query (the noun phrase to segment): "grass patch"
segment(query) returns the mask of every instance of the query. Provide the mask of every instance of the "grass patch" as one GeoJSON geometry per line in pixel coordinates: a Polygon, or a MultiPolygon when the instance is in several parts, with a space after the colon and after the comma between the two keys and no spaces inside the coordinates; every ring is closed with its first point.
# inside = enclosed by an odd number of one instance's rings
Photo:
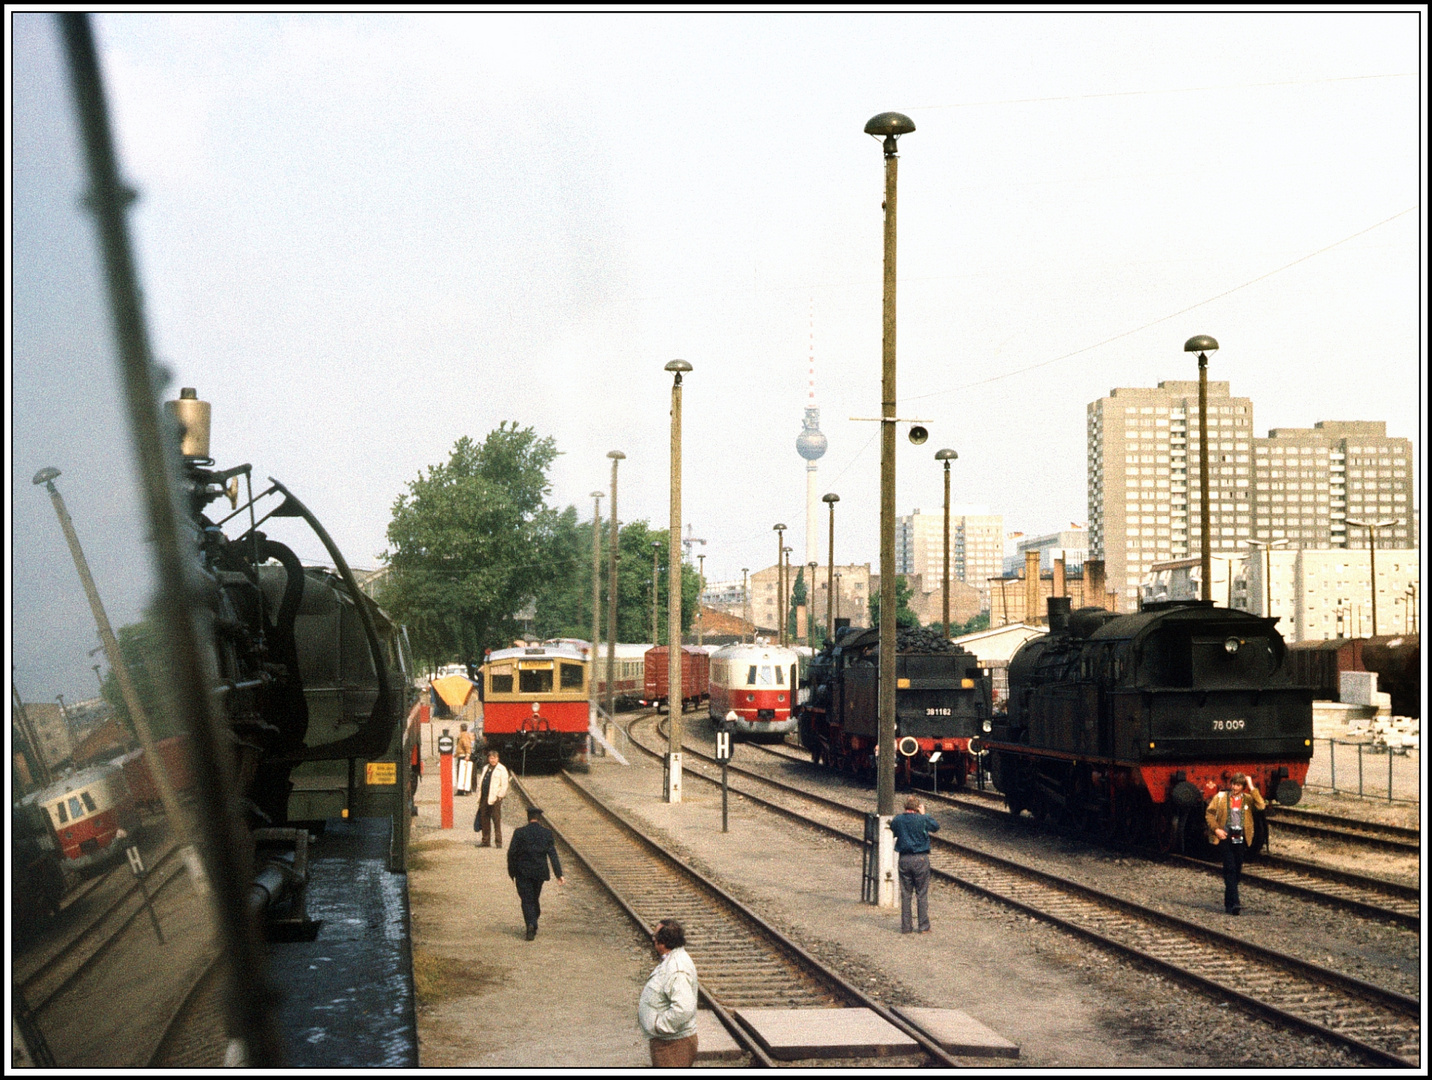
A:
{"type": "Polygon", "coordinates": [[[434,953],[416,946],[413,950],[413,969],[416,1000],[419,1007],[429,1007],[453,998],[477,995],[499,982],[504,973],[502,969],[468,960],[456,959],[434,953]]]}

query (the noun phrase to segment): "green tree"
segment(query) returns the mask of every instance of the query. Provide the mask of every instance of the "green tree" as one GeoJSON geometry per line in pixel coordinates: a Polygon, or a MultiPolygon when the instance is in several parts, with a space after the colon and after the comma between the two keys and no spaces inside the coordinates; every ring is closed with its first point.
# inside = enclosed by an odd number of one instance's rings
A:
{"type": "Polygon", "coordinates": [[[407,624],[417,657],[430,665],[452,660],[479,661],[486,648],[505,646],[516,633],[515,612],[541,594],[549,577],[575,575],[575,510],[566,526],[560,513],[545,504],[551,487],[547,474],[557,452],[551,437],[539,438],[533,430],[504,422],[479,444],[464,436],[457,441],[447,462],[421,473],[395,501],[387,533],[390,548],[382,556],[392,568],[380,602],[399,620],[407,624]]]}
{"type": "MultiPolygon", "coordinates": [[[[957,637],[978,632],[989,628],[990,616],[988,612],[981,612],[963,624],[951,623],[951,637],[957,637]]],[[[930,624],[933,626],[938,625],[942,628],[943,622],[930,624]]]]}
{"type": "MultiPolygon", "coordinates": [[[[152,736],[156,741],[179,733],[164,688],[173,684],[169,661],[170,653],[156,617],[151,612],[136,622],[120,627],[115,634],[121,656],[142,709],[149,723],[152,736]]],[[[133,735],[134,725],[115,673],[111,670],[106,673],[101,689],[102,696],[128,731],[133,735]]]]}
{"type": "MultiPolygon", "coordinates": [[[[913,589],[904,575],[898,575],[895,584],[896,608],[896,628],[916,628],[920,626],[918,618],[908,604],[913,597],[913,589]]],[[[869,596],[868,603],[871,625],[878,628],[880,624],[880,590],[874,589],[869,596]]]]}

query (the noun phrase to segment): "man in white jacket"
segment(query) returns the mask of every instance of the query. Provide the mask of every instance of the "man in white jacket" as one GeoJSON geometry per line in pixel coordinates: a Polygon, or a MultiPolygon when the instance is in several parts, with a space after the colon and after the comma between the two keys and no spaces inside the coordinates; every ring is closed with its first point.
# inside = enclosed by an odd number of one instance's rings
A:
{"type": "Polygon", "coordinates": [[[509,771],[501,764],[497,750],[488,750],[488,763],[484,768],[478,783],[480,798],[478,819],[482,837],[478,847],[491,847],[495,831],[495,846],[502,849],[501,804],[509,790],[509,771]]]}
{"type": "Polygon", "coordinates": [[[697,1053],[696,1013],[697,1009],[697,975],[694,963],[685,948],[684,928],[675,919],[663,919],[653,936],[654,948],[661,959],[644,988],[639,1001],[638,1020],[643,1033],[648,1037],[652,1066],[662,1068],[689,1067],[694,1064],[697,1053]]]}

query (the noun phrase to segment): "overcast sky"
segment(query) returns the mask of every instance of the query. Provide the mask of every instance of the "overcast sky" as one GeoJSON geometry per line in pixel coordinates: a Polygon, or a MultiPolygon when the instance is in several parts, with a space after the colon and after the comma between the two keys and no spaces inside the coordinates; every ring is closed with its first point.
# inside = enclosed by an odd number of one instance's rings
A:
{"type": "MultiPolygon", "coordinates": [[[[812,334],[825,454],[819,490],[839,492],[836,560],[878,562],[878,426],[849,419],[879,414],[883,165],[879,144],[861,131],[870,115],[898,109],[918,125],[899,145],[899,415],[927,419],[931,442],[899,450],[898,512],[939,509],[942,485],[934,450],[955,447],[954,501],[1003,514],[1007,531],[1044,532],[1087,520],[1085,406],[1111,389],[1198,376],[1182,342],[1196,333],[1219,339],[1209,375],[1252,399],[1257,432],[1329,419],[1380,420],[1423,452],[1420,111],[1425,23],[1408,13],[591,14],[104,14],[95,21],[125,172],[141,195],[132,217],[155,348],[175,380],[214,404],[214,457],[284,480],[318,514],[354,566],[379,565],[392,501],[458,440],[515,420],[557,440],[552,501],[591,515],[590,491],[609,485],[608,449],[621,449],[620,517],[667,523],[669,359],[692,363],[685,385],[684,518],[704,540],[708,580],[736,577],[774,561],[773,522],[786,521],[795,551],[804,551],[804,466],[796,453],[812,334]]],[[[28,479],[43,464],[17,434],[13,482],[20,503],[45,503],[28,479]]],[[[48,45],[17,30],[17,88],[48,45]]]]}

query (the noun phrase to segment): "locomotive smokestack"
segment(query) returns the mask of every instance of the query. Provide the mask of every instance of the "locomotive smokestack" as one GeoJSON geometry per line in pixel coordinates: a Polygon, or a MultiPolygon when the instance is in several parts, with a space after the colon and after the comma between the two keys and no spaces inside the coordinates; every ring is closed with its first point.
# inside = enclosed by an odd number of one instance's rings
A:
{"type": "Polygon", "coordinates": [[[1048,622],[1049,632],[1053,634],[1067,632],[1069,624],[1071,601],[1068,596],[1050,596],[1047,602],[1048,622]]]}
{"type": "Polygon", "coordinates": [[[166,409],[179,425],[181,441],[180,446],[182,456],[188,460],[207,460],[210,456],[211,405],[207,402],[198,400],[195,388],[183,387],[179,399],[165,402],[166,409]]]}

